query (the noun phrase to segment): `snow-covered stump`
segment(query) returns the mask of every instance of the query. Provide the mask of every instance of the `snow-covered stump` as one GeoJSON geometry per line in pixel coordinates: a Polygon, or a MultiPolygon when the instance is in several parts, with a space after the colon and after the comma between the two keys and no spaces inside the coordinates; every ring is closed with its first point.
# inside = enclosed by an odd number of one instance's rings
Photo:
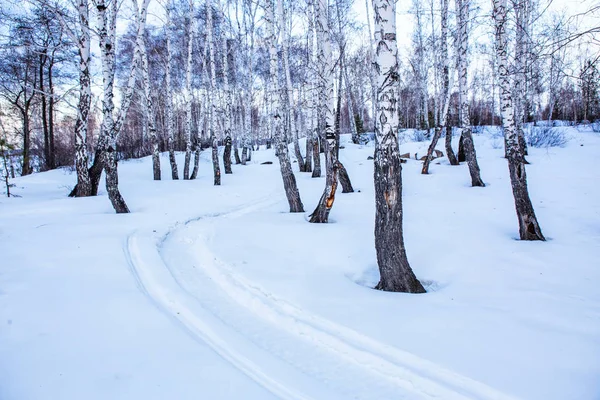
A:
{"type": "Polygon", "coordinates": [[[512,189],[519,226],[520,240],[545,240],[538,222],[528,193],[526,172],[523,151],[520,145],[514,117],[515,115],[511,90],[506,32],[507,13],[506,0],[493,0],[493,11],[496,33],[496,53],[498,64],[502,121],[505,136],[506,150],[512,189]]]}
{"type": "Polygon", "coordinates": [[[396,34],[396,9],[394,0],[373,0],[376,47],[375,70],[379,72],[377,77],[378,89],[378,98],[375,130],[376,142],[374,162],[374,175],[376,208],[375,231],[375,244],[379,269],[381,277],[376,289],[399,292],[422,293],[426,291],[414,274],[408,262],[403,239],[402,216],[402,192],[401,163],[399,151],[398,136],[399,117],[397,111],[397,96],[399,79],[396,34]]]}

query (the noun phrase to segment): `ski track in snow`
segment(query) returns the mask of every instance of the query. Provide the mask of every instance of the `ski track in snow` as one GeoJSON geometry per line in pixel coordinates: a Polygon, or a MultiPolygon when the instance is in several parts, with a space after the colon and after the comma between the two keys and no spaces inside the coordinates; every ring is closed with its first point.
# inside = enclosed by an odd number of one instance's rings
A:
{"type": "MultiPolygon", "coordinates": [[[[184,329],[197,341],[207,344],[218,354],[260,385],[281,399],[348,398],[337,393],[311,389],[303,381],[306,377],[287,360],[260,347],[203,304],[195,291],[185,287],[174,269],[184,267],[170,265],[160,251],[168,240],[182,227],[191,227],[204,231],[192,248],[188,242],[181,251],[192,253],[198,267],[192,272],[205,274],[208,280],[239,307],[250,313],[253,318],[268,322],[273,330],[280,330],[298,340],[309,342],[312,347],[364,371],[375,381],[385,381],[397,389],[397,398],[438,399],[450,400],[459,399],[506,400],[515,398],[470,378],[458,374],[403,350],[384,344],[344,326],[318,316],[268,292],[236,273],[227,265],[216,257],[209,249],[210,229],[216,218],[236,218],[275,204],[281,200],[278,195],[271,195],[248,205],[225,212],[200,216],[172,226],[164,233],[135,231],[127,238],[124,248],[129,267],[138,287],[153,304],[184,329]]],[[[307,375],[313,380],[319,377],[307,375]]],[[[203,291],[199,284],[196,290],[203,291]]]]}

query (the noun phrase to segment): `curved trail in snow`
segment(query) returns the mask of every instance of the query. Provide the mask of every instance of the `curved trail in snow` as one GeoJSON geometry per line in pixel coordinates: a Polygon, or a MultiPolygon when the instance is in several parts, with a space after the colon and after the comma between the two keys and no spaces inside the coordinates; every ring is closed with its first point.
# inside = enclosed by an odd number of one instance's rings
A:
{"type": "Polygon", "coordinates": [[[231,364],[276,396],[283,399],[348,399],[348,393],[343,395],[324,384],[338,372],[324,372],[314,368],[299,368],[298,356],[281,349],[274,351],[271,344],[259,343],[264,332],[283,338],[288,348],[308,349],[312,360],[323,359],[335,368],[343,367],[355,371],[354,378],[364,380],[362,393],[371,393],[374,398],[388,398],[370,391],[370,384],[381,386],[387,395],[394,393],[393,398],[456,400],[461,399],[508,400],[513,398],[482,383],[456,373],[410,353],[382,343],[342,325],[321,317],[272,294],[241,276],[212,253],[208,245],[211,238],[211,229],[217,218],[236,218],[275,204],[281,199],[273,195],[251,205],[226,212],[195,218],[169,229],[164,234],[136,232],[129,236],[124,247],[131,271],[139,287],[157,307],[184,327],[195,339],[208,345],[231,364]],[[176,247],[177,252],[189,253],[186,260],[175,265],[165,255],[167,245],[176,247]],[[193,230],[197,240],[191,241],[188,235],[178,242],[173,238],[182,232],[182,228],[193,230]],[[251,332],[254,326],[264,326],[263,331],[251,332]]]}

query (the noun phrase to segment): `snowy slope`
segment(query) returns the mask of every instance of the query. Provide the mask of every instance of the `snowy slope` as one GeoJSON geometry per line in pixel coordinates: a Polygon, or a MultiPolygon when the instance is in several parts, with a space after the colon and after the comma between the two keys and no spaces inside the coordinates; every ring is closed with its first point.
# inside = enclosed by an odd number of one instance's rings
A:
{"type": "MultiPolygon", "coordinates": [[[[599,135],[572,129],[566,148],[530,149],[529,188],[547,243],[519,242],[507,166],[495,139],[484,135],[475,137],[485,188],[470,188],[467,166],[450,167],[444,159],[432,162],[431,175],[420,176],[420,162],[413,160],[404,165],[405,238],[410,264],[429,291],[423,295],[384,293],[370,289],[378,280],[373,241],[374,205],[371,148],[346,143],[340,155],[358,192],[338,195],[327,226],[305,222],[323,190],[324,179],[311,179],[309,174],[296,174],[307,214],[288,214],[276,158],[271,151],[257,151],[251,166],[234,166],[234,175],[224,175],[222,187],[213,187],[209,153],[203,153],[199,180],[152,182],[150,159],[120,163],[120,188],[133,213],[115,216],[104,193],[97,198],[75,199],[65,198],[76,177],[65,171],[52,171],[14,180],[21,198],[0,199],[0,399],[363,399],[600,399],[600,261],[600,191],[596,158],[600,151],[599,135]],[[264,160],[274,160],[274,165],[259,165],[264,160]]],[[[401,151],[424,154],[428,143],[403,143],[401,151]]],[[[170,176],[166,156],[162,161],[164,178],[170,176]]]]}

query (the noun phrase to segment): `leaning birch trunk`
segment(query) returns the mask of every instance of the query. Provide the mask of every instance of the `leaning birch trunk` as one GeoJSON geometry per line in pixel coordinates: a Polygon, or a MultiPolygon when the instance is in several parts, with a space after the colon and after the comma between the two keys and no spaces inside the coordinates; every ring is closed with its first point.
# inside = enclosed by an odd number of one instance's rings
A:
{"type": "Polygon", "coordinates": [[[278,77],[277,37],[275,25],[275,16],[273,0],[265,0],[265,19],[267,35],[265,40],[269,47],[269,55],[270,79],[269,84],[272,95],[271,98],[271,115],[273,133],[276,143],[276,150],[280,165],[284,188],[291,212],[304,212],[303,206],[292,169],[288,151],[288,146],[283,136],[282,125],[283,123],[280,102],[281,94],[279,90],[278,77]]]}
{"type": "Polygon", "coordinates": [[[463,140],[466,159],[468,165],[472,183],[472,186],[484,187],[485,185],[481,178],[479,166],[477,160],[470,124],[469,112],[468,85],[467,79],[468,67],[467,63],[468,37],[469,0],[456,0],[456,6],[458,13],[458,21],[457,21],[459,33],[458,63],[459,83],[460,105],[460,114],[461,136],[463,140]]]}
{"type": "MultiPolygon", "coordinates": [[[[101,0],[97,4],[99,27],[98,32],[101,55],[103,78],[103,119],[99,141],[100,153],[104,157],[100,162],[106,172],[106,187],[109,198],[114,208],[117,213],[129,213],[128,208],[118,189],[118,179],[116,141],[133,96],[133,91],[141,59],[140,49],[136,44],[127,87],[123,96],[122,105],[116,120],[114,118],[114,92],[113,94],[115,71],[115,46],[116,36],[117,2],[111,2],[110,11],[105,2],[101,0]]],[[[137,10],[137,1],[133,0],[137,21],[137,38],[144,33],[149,0],[144,0],[141,11],[137,10]]]]}
{"type": "Polygon", "coordinates": [[[78,107],[78,114],[75,126],[75,148],[77,179],[75,194],[76,197],[86,197],[92,195],[92,190],[90,177],[88,169],[88,160],[86,147],[87,139],[87,133],[89,113],[91,104],[91,78],[90,71],[91,53],[90,49],[91,43],[89,19],[89,15],[88,0],[80,0],[78,4],[79,18],[81,32],[78,39],[79,61],[79,73],[80,93],[78,107]]]}
{"type": "Polygon", "coordinates": [[[328,18],[327,0],[316,0],[315,7],[315,22],[317,34],[317,49],[318,83],[317,87],[318,99],[318,126],[323,128],[324,135],[320,136],[324,139],[326,177],[325,188],[317,206],[310,216],[309,222],[316,223],[327,223],[329,214],[335,200],[335,193],[337,188],[339,167],[336,153],[337,143],[335,132],[334,97],[333,67],[328,18]]]}
{"type": "MultiPolygon", "coordinates": [[[[443,86],[447,97],[450,90],[449,79],[449,64],[447,40],[448,32],[448,12],[449,0],[441,0],[441,49],[440,47],[442,63],[443,86]]],[[[453,165],[460,165],[456,157],[451,144],[452,138],[452,130],[448,123],[448,119],[446,114],[446,118],[440,121],[440,127],[446,127],[445,138],[445,147],[447,156],[450,164],[453,165]]]]}
{"type": "Polygon", "coordinates": [[[137,38],[138,46],[140,49],[140,54],[142,61],[142,72],[145,100],[146,123],[147,125],[148,133],[152,147],[153,179],[156,180],[161,180],[160,155],[159,146],[152,100],[149,73],[149,68],[144,35],[142,35],[137,38]]]}
{"type": "Polygon", "coordinates": [[[493,0],[493,11],[496,33],[496,53],[498,61],[498,72],[500,87],[501,108],[502,120],[507,148],[507,157],[512,188],[519,225],[520,240],[545,240],[538,222],[528,193],[526,171],[522,149],[518,141],[518,136],[514,119],[514,113],[508,64],[506,29],[507,17],[506,0],[493,0]]]}
{"type": "Polygon", "coordinates": [[[189,0],[189,16],[190,20],[188,36],[186,73],[185,100],[186,113],[185,136],[185,155],[183,179],[188,180],[190,177],[190,166],[192,150],[192,142],[191,138],[192,124],[192,87],[192,67],[193,45],[196,24],[194,16],[194,0],[189,0]]]}
{"type": "Polygon", "coordinates": [[[376,55],[374,68],[378,73],[378,99],[375,129],[376,141],[374,164],[374,178],[376,207],[375,230],[375,245],[381,278],[375,289],[389,291],[419,293],[426,292],[414,274],[408,262],[403,240],[402,217],[402,191],[401,166],[398,139],[397,85],[399,81],[397,52],[395,0],[373,0],[375,25],[376,55]]]}
{"type": "Polygon", "coordinates": [[[173,115],[173,97],[171,80],[172,60],[171,37],[173,28],[170,13],[173,6],[172,0],[166,6],[167,25],[166,40],[167,61],[165,66],[166,94],[166,126],[169,156],[170,166],[171,164],[172,179],[177,180],[179,179],[177,162],[175,157],[174,142],[173,115]]]}
{"type": "Polygon", "coordinates": [[[216,76],[215,57],[213,27],[213,9],[211,0],[207,0],[206,4],[207,10],[207,37],[209,53],[210,81],[210,90],[208,95],[210,108],[209,113],[209,129],[212,148],[212,156],[214,179],[214,185],[221,185],[221,178],[218,154],[218,145],[216,133],[216,112],[217,106],[215,97],[216,93],[216,76]]]}

